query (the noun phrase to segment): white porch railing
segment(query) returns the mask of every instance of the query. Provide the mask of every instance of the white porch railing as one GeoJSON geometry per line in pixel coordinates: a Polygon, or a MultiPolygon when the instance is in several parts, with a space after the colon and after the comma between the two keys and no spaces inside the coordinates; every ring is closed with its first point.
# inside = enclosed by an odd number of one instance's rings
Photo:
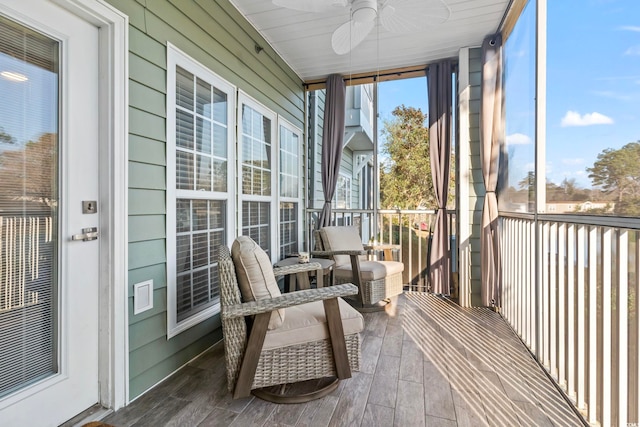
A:
{"type": "Polygon", "coordinates": [[[591,423],[621,426],[639,422],[640,390],[639,360],[640,316],[637,299],[640,293],[640,220],[591,216],[547,215],[516,215],[507,214],[500,217],[503,291],[502,314],[567,395],[591,423]]]}
{"type": "MultiPolygon", "coordinates": [[[[364,244],[373,243],[389,244],[398,245],[398,249],[394,252],[394,258],[405,263],[405,272],[402,279],[409,290],[424,291],[428,289],[427,273],[430,237],[435,214],[435,210],[376,210],[332,209],[332,225],[350,225],[358,228],[364,244]]],[[[448,211],[449,224],[451,236],[450,240],[451,260],[452,271],[457,272],[456,220],[455,211],[448,211]]],[[[307,209],[307,224],[308,248],[315,248],[314,233],[321,209],[307,209]]]]}

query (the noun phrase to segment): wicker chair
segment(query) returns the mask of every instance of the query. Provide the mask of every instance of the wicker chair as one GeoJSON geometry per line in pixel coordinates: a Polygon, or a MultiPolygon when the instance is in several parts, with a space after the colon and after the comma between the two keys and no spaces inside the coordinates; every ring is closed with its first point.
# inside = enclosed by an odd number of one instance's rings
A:
{"type": "MultiPolygon", "coordinates": [[[[296,291],[250,302],[243,302],[237,278],[238,262],[232,259],[228,250],[224,245],[219,251],[219,270],[220,278],[222,318],[228,388],[235,398],[246,397],[251,393],[265,400],[280,403],[299,403],[322,397],[336,388],[339,380],[351,377],[351,371],[359,371],[360,359],[360,332],[365,325],[361,315],[339,297],[357,294],[357,289],[353,284],[296,291]],[[277,385],[302,382],[311,383],[317,388],[304,390],[304,394],[287,394],[286,387],[269,387],[277,385]],[[269,330],[271,314],[280,309],[285,309],[283,325],[269,330]],[[320,382],[307,380],[326,378],[320,382]],[[279,389],[275,393],[270,389],[279,389]]],[[[281,275],[320,268],[318,262],[273,269],[274,274],[281,275]]],[[[296,390],[295,386],[288,389],[296,390]]]]}
{"type": "Polygon", "coordinates": [[[334,284],[353,283],[359,288],[359,300],[355,306],[364,311],[382,308],[391,297],[401,294],[403,290],[402,272],[404,271],[404,263],[390,260],[378,261],[370,261],[365,258],[366,253],[360,237],[357,228],[348,226],[327,226],[315,232],[317,250],[311,253],[315,256],[329,256],[335,261],[334,274],[334,284]]]}

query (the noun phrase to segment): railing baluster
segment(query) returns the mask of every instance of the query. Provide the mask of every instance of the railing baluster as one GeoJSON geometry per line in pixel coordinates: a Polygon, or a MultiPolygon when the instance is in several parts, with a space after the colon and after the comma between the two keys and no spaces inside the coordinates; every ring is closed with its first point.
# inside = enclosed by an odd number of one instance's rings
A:
{"type": "Polygon", "coordinates": [[[597,407],[596,403],[597,399],[597,325],[598,323],[597,314],[597,247],[598,227],[594,226],[589,229],[588,268],[588,294],[589,298],[588,305],[588,363],[589,363],[587,376],[589,380],[588,393],[588,422],[595,423],[597,419],[597,407]]]}
{"type": "Polygon", "coordinates": [[[555,380],[559,381],[557,364],[558,356],[558,348],[557,344],[558,338],[558,310],[557,295],[559,287],[557,279],[558,231],[557,223],[553,222],[549,227],[549,249],[548,253],[549,261],[548,273],[549,305],[549,367],[550,373],[555,380]]]}
{"type": "Polygon", "coordinates": [[[558,383],[567,391],[566,366],[566,343],[567,335],[566,322],[566,315],[567,311],[565,294],[566,290],[565,278],[567,265],[566,248],[566,224],[560,223],[558,226],[558,240],[557,263],[558,267],[557,280],[558,297],[557,301],[558,313],[558,321],[557,325],[558,343],[557,361],[558,373],[558,383]]]}
{"type": "Polygon", "coordinates": [[[612,271],[611,267],[612,257],[612,229],[606,226],[603,231],[602,248],[602,350],[602,380],[601,393],[602,417],[601,424],[607,426],[611,425],[611,351],[612,339],[611,335],[612,321],[612,271]]]}
{"type": "Polygon", "coordinates": [[[618,426],[627,426],[628,390],[628,334],[628,267],[628,230],[620,230],[618,235],[617,244],[618,288],[618,302],[617,306],[618,320],[618,358],[617,362],[618,372],[618,426]]]}
{"type": "Polygon", "coordinates": [[[586,241],[587,233],[587,227],[579,224],[577,238],[577,256],[576,260],[577,268],[577,362],[577,402],[578,408],[583,410],[587,408],[587,392],[585,379],[588,374],[586,366],[587,357],[586,350],[586,334],[587,332],[585,319],[586,313],[586,287],[585,274],[586,264],[585,260],[587,247],[586,241]]]}
{"type": "Polygon", "coordinates": [[[576,259],[575,242],[576,226],[573,224],[568,224],[567,229],[567,243],[566,247],[567,253],[567,325],[567,385],[567,392],[568,396],[576,401],[576,390],[575,386],[576,372],[575,356],[576,340],[575,328],[576,324],[575,295],[575,273],[576,259]]]}
{"type": "Polygon", "coordinates": [[[550,310],[550,303],[549,268],[550,241],[549,237],[550,231],[550,226],[548,222],[542,224],[542,235],[543,237],[541,242],[542,258],[542,268],[541,272],[542,284],[542,337],[543,335],[542,357],[541,361],[548,370],[550,367],[550,310]]]}

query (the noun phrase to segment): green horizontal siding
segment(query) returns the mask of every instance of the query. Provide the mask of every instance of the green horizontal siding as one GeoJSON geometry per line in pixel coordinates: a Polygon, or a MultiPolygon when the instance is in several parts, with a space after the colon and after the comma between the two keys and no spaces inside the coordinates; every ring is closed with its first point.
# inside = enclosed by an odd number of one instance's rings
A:
{"type": "MultiPolygon", "coordinates": [[[[166,264],[164,262],[156,264],[129,270],[129,276],[128,280],[129,288],[129,295],[133,295],[133,286],[137,283],[149,280],[154,280],[154,290],[166,288],[166,264]]],[[[166,310],[166,300],[161,305],[163,310],[166,310]]],[[[154,302],[154,307],[158,306],[154,302]]]]}
{"type": "Polygon", "coordinates": [[[129,235],[128,238],[128,242],[136,242],[159,239],[164,239],[166,236],[166,219],[165,215],[139,215],[135,216],[130,216],[128,222],[129,235]]]}
{"type": "Polygon", "coordinates": [[[166,146],[166,116],[174,112],[166,112],[167,76],[167,42],[173,44],[218,75],[302,129],[304,125],[304,88],[300,79],[227,0],[106,0],[130,17],[129,38],[129,217],[129,382],[130,398],[136,397],[222,338],[219,316],[215,316],[167,340],[166,213],[166,167],[167,159],[166,146]],[[153,308],[133,316],[133,285],[149,279],[154,281],[153,308]],[[259,55],[254,49],[256,43],[265,48],[259,55]]]}
{"type": "Polygon", "coordinates": [[[160,165],[156,165],[131,161],[130,160],[128,169],[129,175],[129,188],[143,189],[162,190],[166,189],[166,180],[165,167],[160,165]]]}
{"type": "Polygon", "coordinates": [[[130,135],[129,140],[129,160],[141,163],[146,163],[154,165],[163,166],[166,164],[166,143],[136,135],[130,135]]]}

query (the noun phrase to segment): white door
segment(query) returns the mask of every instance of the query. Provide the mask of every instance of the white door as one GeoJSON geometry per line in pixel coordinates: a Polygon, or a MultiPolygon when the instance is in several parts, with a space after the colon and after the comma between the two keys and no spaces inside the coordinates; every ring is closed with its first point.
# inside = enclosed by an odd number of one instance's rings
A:
{"type": "Polygon", "coordinates": [[[98,402],[98,316],[99,248],[97,240],[72,240],[71,235],[81,235],[84,229],[98,226],[100,211],[98,188],[98,28],[47,0],[0,0],[0,426],[58,425],[98,402]]]}

